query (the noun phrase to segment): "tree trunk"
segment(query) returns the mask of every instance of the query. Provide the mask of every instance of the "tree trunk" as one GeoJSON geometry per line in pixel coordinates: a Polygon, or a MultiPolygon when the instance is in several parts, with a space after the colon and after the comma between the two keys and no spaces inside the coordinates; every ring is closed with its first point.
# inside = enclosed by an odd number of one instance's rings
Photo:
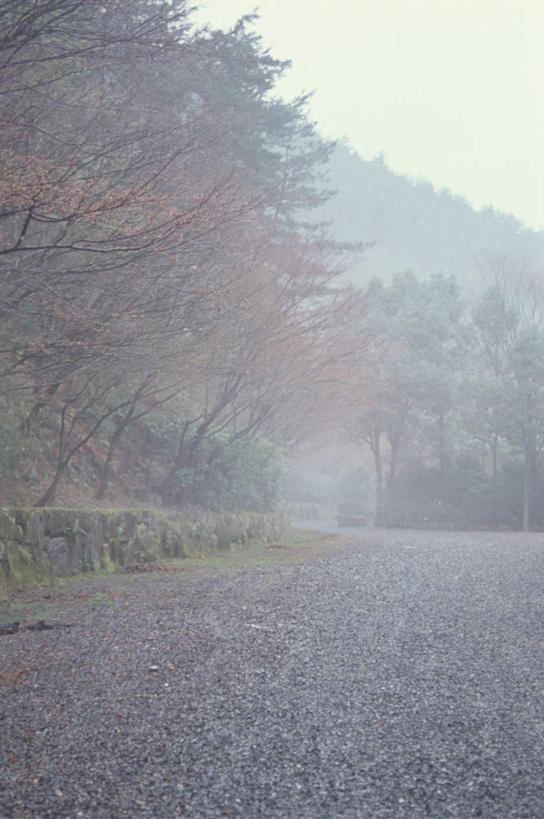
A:
{"type": "Polygon", "coordinates": [[[372,448],[375,464],[376,488],[375,516],[374,523],[375,526],[385,526],[385,508],[383,465],[381,450],[381,433],[378,431],[373,433],[373,441],[372,448]]]}
{"type": "Polygon", "coordinates": [[[498,528],[498,510],[497,506],[498,502],[498,444],[499,436],[495,433],[492,440],[491,449],[491,468],[492,490],[492,495],[491,499],[492,503],[491,514],[492,521],[494,528],[498,528]]]}
{"type": "Polygon", "coordinates": [[[390,444],[391,449],[390,456],[390,462],[387,477],[384,488],[383,509],[383,523],[387,525],[391,523],[393,519],[395,490],[397,482],[397,469],[399,449],[399,442],[395,440],[395,446],[390,444]]]}
{"type": "Polygon", "coordinates": [[[439,439],[439,465],[440,473],[442,476],[447,473],[450,459],[447,445],[446,432],[445,416],[442,412],[438,417],[439,439]]]}
{"type": "Polygon", "coordinates": [[[95,497],[98,500],[103,499],[107,490],[110,476],[111,465],[115,451],[124,432],[132,420],[136,403],[136,399],[130,407],[125,417],[119,421],[117,426],[111,437],[105,462],[100,475],[98,488],[95,497]]]}
{"type": "Polygon", "coordinates": [[[186,447],[186,436],[190,426],[190,422],[186,422],[183,426],[178,443],[175,456],[170,469],[167,474],[156,488],[156,491],[160,498],[163,506],[166,506],[171,499],[171,486],[176,474],[182,466],[184,466],[191,460],[195,450],[195,440],[191,441],[190,445],[186,447]]]}
{"type": "Polygon", "coordinates": [[[115,432],[110,441],[106,459],[100,474],[98,490],[95,495],[95,499],[100,500],[104,498],[108,487],[112,460],[122,433],[122,428],[115,432]]]}
{"type": "Polygon", "coordinates": [[[529,466],[526,459],[524,459],[523,486],[523,501],[522,524],[522,531],[527,532],[529,531],[530,523],[530,492],[531,484],[529,470],[529,466]]]}
{"type": "Polygon", "coordinates": [[[492,464],[491,463],[492,471],[492,475],[491,475],[494,488],[496,486],[498,473],[498,442],[499,438],[498,434],[494,434],[491,446],[492,464]]]}
{"type": "Polygon", "coordinates": [[[66,469],[67,463],[62,463],[58,465],[53,479],[46,490],[34,505],[36,507],[44,507],[50,505],[55,498],[57,489],[66,469]]]}
{"type": "Polygon", "coordinates": [[[531,429],[530,433],[525,435],[524,448],[523,476],[522,531],[526,532],[530,531],[531,523],[531,503],[535,474],[536,452],[536,444],[535,437],[531,429]]]}

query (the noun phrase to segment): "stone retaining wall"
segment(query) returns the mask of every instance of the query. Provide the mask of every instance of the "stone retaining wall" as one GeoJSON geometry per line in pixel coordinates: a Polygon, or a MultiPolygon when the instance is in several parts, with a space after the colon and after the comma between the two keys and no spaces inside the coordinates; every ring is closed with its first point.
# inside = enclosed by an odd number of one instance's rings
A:
{"type": "Polygon", "coordinates": [[[258,541],[266,542],[278,538],[286,526],[285,518],[251,513],[203,513],[192,519],[178,513],[155,510],[81,510],[47,508],[0,509],[0,594],[31,585],[47,582],[53,578],[131,565],[164,557],[204,556],[258,541]]]}

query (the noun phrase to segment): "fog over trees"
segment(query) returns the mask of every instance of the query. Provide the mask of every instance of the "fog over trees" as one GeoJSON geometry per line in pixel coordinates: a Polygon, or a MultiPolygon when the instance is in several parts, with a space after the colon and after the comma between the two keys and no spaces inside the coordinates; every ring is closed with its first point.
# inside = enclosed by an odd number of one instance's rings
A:
{"type": "Polygon", "coordinates": [[[228,32],[194,29],[188,1],[122,0],[101,5],[86,0],[9,0],[0,9],[1,157],[0,264],[1,488],[3,502],[41,505],[103,503],[271,510],[281,501],[289,454],[333,442],[346,444],[356,456],[323,483],[315,475],[288,482],[288,500],[339,504],[370,513],[378,525],[542,527],[544,416],[544,291],[541,274],[543,238],[495,211],[477,213],[451,194],[393,175],[381,161],[365,162],[344,147],[325,142],[308,118],[305,96],[288,102],[275,95],[276,82],[288,66],[265,51],[249,17],[228,32]]]}
{"type": "Polygon", "coordinates": [[[427,180],[402,176],[390,170],[383,155],[367,161],[363,159],[343,141],[336,146],[330,160],[330,184],[338,193],[318,209],[318,217],[330,221],[338,240],[351,241],[365,238],[373,244],[364,257],[355,258],[350,266],[350,277],[359,283],[366,283],[372,275],[389,282],[396,273],[411,270],[424,279],[437,272],[455,276],[469,295],[482,290],[481,276],[489,255],[501,254],[540,268],[544,265],[544,233],[528,229],[514,217],[488,207],[480,211],[473,209],[464,198],[445,189],[437,190],[427,180]]]}

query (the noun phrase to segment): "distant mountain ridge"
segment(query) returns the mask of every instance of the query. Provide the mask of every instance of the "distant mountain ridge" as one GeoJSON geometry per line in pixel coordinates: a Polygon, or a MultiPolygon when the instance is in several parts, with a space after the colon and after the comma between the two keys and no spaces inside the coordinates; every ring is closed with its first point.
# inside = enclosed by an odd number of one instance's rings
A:
{"type": "Polygon", "coordinates": [[[330,185],[339,192],[319,209],[318,218],[331,222],[331,233],[340,241],[361,241],[375,243],[363,255],[355,260],[348,272],[349,278],[357,284],[363,284],[376,276],[389,282],[395,273],[411,270],[419,277],[425,278],[437,272],[455,276],[466,290],[481,288],[481,265],[490,255],[505,254],[534,269],[544,269],[544,232],[536,232],[526,227],[513,216],[488,208],[478,211],[462,198],[446,190],[436,191],[430,182],[409,179],[390,170],[382,158],[367,160],[341,142],[332,154],[330,165],[330,185]]]}

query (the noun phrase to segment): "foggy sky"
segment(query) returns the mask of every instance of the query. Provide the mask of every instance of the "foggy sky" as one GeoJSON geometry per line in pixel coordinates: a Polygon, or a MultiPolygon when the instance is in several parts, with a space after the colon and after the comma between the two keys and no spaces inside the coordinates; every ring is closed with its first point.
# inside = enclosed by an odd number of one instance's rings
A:
{"type": "Polygon", "coordinates": [[[544,230],[544,111],[542,102],[544,6],[541,0],[380,0],[236,0],[204,0],[197,20],[224,28],[258,5],[262,17],[256,27],[274,56],[291,59],[294,64],[279,89],[288,98],[304,90],[316,90],[310,110],[325,137],[345,137],[366,160],[383,152],[390,167],[401,174],[429,179],[438,189],[445,186],[480,208],[488,204],[514,215],[531,227],[544,230]]]}

